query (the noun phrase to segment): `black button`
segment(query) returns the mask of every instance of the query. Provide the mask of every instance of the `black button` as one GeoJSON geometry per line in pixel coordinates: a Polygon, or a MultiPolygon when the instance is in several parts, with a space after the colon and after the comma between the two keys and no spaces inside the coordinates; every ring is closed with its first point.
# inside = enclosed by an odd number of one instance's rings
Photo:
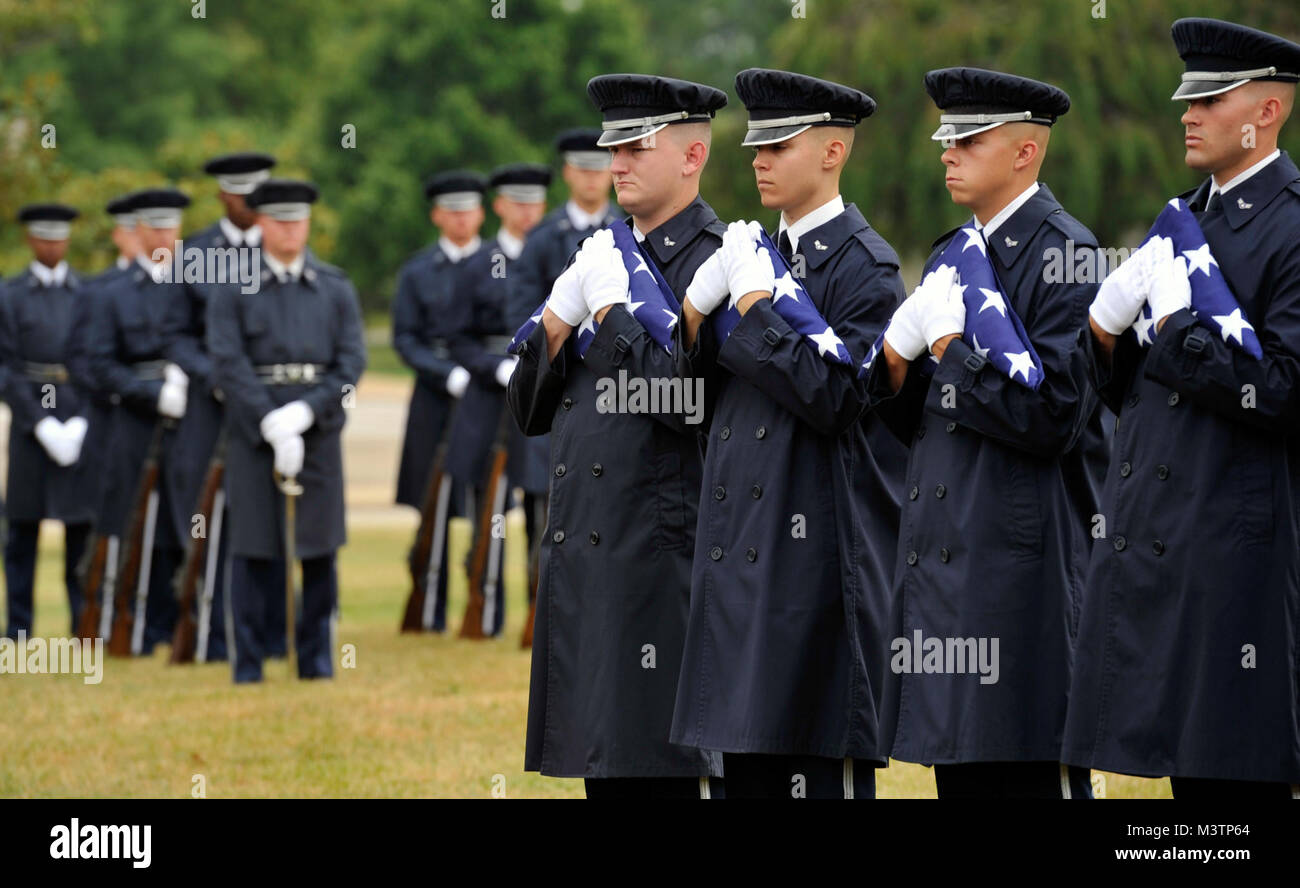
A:
{"type": "Polygon", "coordinates": [[[599,463],[593,464],[591,469],[593,476],[599,477],[603,471],[603,466],[599,463]]]}
{"type": "Polygon", "coordinates": [[[565,396],[562,401],[562,405],[563,409],[567,410],[571,409],[573,402],[571,397],[565,396]]]}
{"type": "Polygon", "coordinates": [[[558,544],[564,542],[565,534],[563,530],[558,530],[553,533],[553,542],[558,544]]]}
{"type": "Polygon", "coordinates": [[[757,557],[757,553],[755,549],[751,547],[747,549],[746,553],[746,557],[747,561],[751,562],[755,562],[757,557]]]}
{"type": "Polygon", "coordinates": [[[1135,407],[1139,401],[1139,395],[1136,393],[1134,393],[1129,396],[1128,401],[1128,407],[1135,407]]]}
{"type": "Polygon", "coordinates": [[[755,437],[760,440],[764,438],[766,434],[765,426],[760,425],[756,428],[755,433],[755,437]]]}
{"type": "Polygon", "coordinates": [[[957,425],[955,421],[951,421],[946,424],[945,429],[947,433],[953,433],[956,429],[957,425]]]}
{"type": "Polygon", "coordinates": [[[919,494],[919,490],[917,486],[913,486],[909,492],[909,499],[915,501],[919,494]]]}
{"type": "Polygon", "coordinates": [[[1131,464],[1126,461],[1121,463],[1119,470],[1120,477],[1128,477],[1131,473],[1131,464]]]}
{"type": "Polygon", "coordinates": [[[907,563],[910,565],[914,565],[917,563],[918,557],[917,553],[914,551],[909,551],[906,557],[907,563]]]}
{"type": "Polygon", "coordinates": [[[939,553],[941,562],[946,563],[950,560],[950,554],[949,550],[945,547],[941,548],[939,553]]]}
{"type": "Polygon", "coordinates": [[[555,466],[554,473],[556,477],[560,477],[564,476],[566,472],[566,468],[564,464],[560,463],[555,466]]]}
{"type": "Polygon", "coordinates": [[[918,440],[924,438],[926,429],[923,425],[917,428],[916,437],[918,440]]]}
{"type": "Polygon", "coordinates": [[[1179,401],[1179,394],[1176,392],[1171,392],[1167,399],[1169,406],[1173,407],[1177,405],[1179,401]]]}
{"type": "Polygon", "coordinates": [[[1116,536],[1114,539],[1113,544],[1116,551],[1123,551],[1127,545],[1126,539],[1122,536],[1116,536]]]}
{"type": "Polygon", "coordinates": [[[1166,480],[1169,475],[1169,468],[1163,464],[1157,467],[1157,476],[1159,480],[1166,480]]]}
{"type": "Polygon", "coordinates": [[[945,496],[946,492],[946,487],[942,484],[938,484],[935,490],[936,497],[941,499],[945,496]]]}
{"type": "Polygon", "coordinates": [[[599,535],[597,531],[592,531],[589,536],[590,543],[594,545],[598,544],[600,539],[599,535]]]}
{"type": "Polygon", "coordinates": [[[754,485],[751,491],[752,498],[757,499],[761,498],[762,492],[762,488],[758,485],[754,485]]]}
{"type": "Polygon", "coordinates": [[[721,501],[725,499],[726,493],[724,486],[719,486],[715,488],[713,493],[715,500],[721,501]]]}
{"type": "Polygon", "coordinates": [[[724,426],[720,432],[720,438],[723,440],[728,440],[731,434],[731,430],[728,426],[724,426]]]}
{"type": "Polygon", "coordinates": [[[711,560],[717,561],[721,559],[723,552],[720,547],[715,546],[711,548],[709,553],[711,560]]]}
{"type": "Polygon", "coordinates": [[[1159,556],[1162,555],[1165,550],[1165,546],[1161,540],[1155,540],[1152,545],[1152,549],[1155,555],[1159,556]]]}

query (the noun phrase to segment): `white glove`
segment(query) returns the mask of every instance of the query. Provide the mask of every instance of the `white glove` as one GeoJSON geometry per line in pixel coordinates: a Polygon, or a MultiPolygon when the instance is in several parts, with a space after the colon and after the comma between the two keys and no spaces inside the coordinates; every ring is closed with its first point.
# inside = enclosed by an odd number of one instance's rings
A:
{"type": "Polygon", "coordinates": [[[61,421],[53,417],[45,417],[36,424],[33,431],[35,436],[51,460],[60,466],[68,466],[76,461],[77,454],[73,452],[72,443],[61,421]]]}
{"type": "Polygon", "coordinates": [[[1172,259],[1158,253],[1158,258],[1154,266],[1150,293],[1148,298],[1152,311],[1152,318],[1157,322],[1163,318],[1180,310],[1191,306],[1191,291],[1186,259],[1182,256],[1172,259]]]}
{"type": "Polygon", "coordinates": [[[570,326],[577,326],[589,313],[583,293],[581,272],[585,263],[581,251],[573,263],[561,273],[553,286],[545,306],[562,321],[570,326]]]}
{"type": "Polygon", "coordinates": [[[696,311],[703,315],[710,315],[719,307],[729,294],[727,279],[720,248],[700,265],[686,290],[685,297],[696,311]]]}
{"type": "Polygon", "coordinates": [[[1103,330],[1116,336],[1121,335],[1137,318],[1148,297],[1152,281],[1153,266],[1164,260],[1164,253],[1168,252],[1169,262],[1172,262],[1172,243],[1170,239],[1157,237],[1146,243],[1103,280],[1090,308],[1090,315],[1103,330]]]}
{"type": "Polygon", "coordinates": [[[629,302],[629,276],[621,253],[614,244],[612,232],[607,229],[602,229],[592,236],[590,246],[583,249],[588,252],[589,260],[581,272],[582,290],[588,312],[594,315],[600,310],[610,305],[629,302]]]}
{"type": "Polygon", "coordinates": [[[88,428],[88,422],[84,417],[76,416],[63,423],[63,429],[72,457],[69,465],[78,461],[88,428]]]}
{"type": "Polygon", "coordinates": [[[512,356],[500,362],[497,366],[495,373],[496,382],[503,388],[507,388],[511,377],[519,358],[512,356]]]}
{"type": "Polygon", "coordinates": [[[458,399],[463,396],[470,380],[470,374],[464,367],[457,366],[449,372],[446,381],[446,390],[452,397],[458,399]]]}
{"type": "Polygon", "coordinates": [[[165,382],[173,383],[183,388],[188,388],[188,376],[178,365],[168,362],[164,368],[164,378],[165,382]]]}
{"type": "Polygon", "coordinates": [[[913,361],[926,351],[927,344],[922,331],[922,317],[923,302],[919,295],[919,288],[898,307],[886,328],[884,335],[885,340],[904,360],[913,361]]]}
{"type": "Polygon", "coordinates": [[[305,448],[303,438],[299,435],[294,434],[279,438],[271,442],[274,452],[274,469],[285,477],[296,477],[302,470],[305,454],[305,448]]]}
{"type": "Polygon", "coordinates": [[[161,415],[175,419],[183,417],[186,410],[187,400],[187,388],[174,382],[164,382],[160,392],[157,404],[157,410],[161,415]]]}
{"type": "Polygon", "coordinates": [[[934,271],[920,287],[923,304],[922,329],[927,346],[932,346],[937,340],[952,334],[961,335],[965,329],[966,311],[960,288],[956,285],[956,270],[945,265],[934,271]]]}
{"type": "Polygon", "coordinates": [[[751,292],[772,292],[774,288],[774,274],[770,258],[757,252],[750,225],[743,221],[729,223],[720,250],[730,293],[738,299],[751,292]]]}
{"type": "Polygon", "coordinates": [[[310,406],[303,400],[297,400],[267,412],[260,422],[260,430],[264,439],[272,442],[279,438],[302,434],[314,423],[314,414],[310,406]]]}

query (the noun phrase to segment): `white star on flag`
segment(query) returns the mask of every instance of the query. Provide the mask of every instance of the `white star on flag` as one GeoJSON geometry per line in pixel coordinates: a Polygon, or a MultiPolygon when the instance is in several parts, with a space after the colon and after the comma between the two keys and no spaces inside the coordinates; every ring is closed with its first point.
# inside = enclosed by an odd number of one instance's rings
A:
{"type": "Polygon", "coordinates": [[[1181,212],[1182,208],[1182,201],[1178,198],[1172,198],[1166,203],[1170,206],[1176,210],[1181,212]]]}
{"type": "Polygon", "coordinates": [[[971,227],[963,229],[967,237],[967,242],[962,249],[963,252],[973,246],[980,250],[982,255],[987,255],[985,242],[980,232],[971,227]]]}
{"type": "Polygon", "coordinates": [[[1188,272],[1189,278],[1193,271],[1200,270],[1209,278],[1210,274],[1209,265],[1219,266],[1217,262],[1211,254],[1209,244],[1206,243],[1194,250],[1186,250],[1181,252],[1188,260],[1188,272]]]}
{"type": "Polygon", "coordinates": [[[798,286],[795,282],[790,272],[786,271],[783,275],[774,281],[773,303],[784,297],[788,297],[798,301],[798,286]]]}
{"type": "Polygon", "coordinates": [[[978,341],[978,337],[972,333],[973,350],[981,356],[987,359],[989,354],[989,348],[981,347],[978,341]]]}
{"type": "Polygon", "coordinates": [[[669,309],[660,309],[670,317],[667,324],[669,330],[672,330],[678,321],[678,315],[669,309]]]}
{"type": "Polygon", "coordinates": [[[629,310],[635,317],[636,311],[646,303],[643,301],[630,301],[628,305],[629,310]]]}
{"type": "Polygon", "coordinates": [[[540,313],[529,318],[530,322],[537,323],[541,321],[544,314],[540,313]]]}
{"type": "Polygon", "coordinates": [[[808,337],[818,345],[819,354],[824,355],[828,353],[834,354],[837,352],[837,348],[843,345],[839,337],[835,335],[831,327],[828,326],[824,332],[820,334],[812,334],[808,337]]]}
{"type": "Polygon", "coordinates": [[[1010,376],[1014,377],[1018,373],[1024,376],[1027,383],[1029,380],[1029,371],[1034,367],[1029,351],[1014,353],[1003,353],[1010,363],[1010,376]]]}
{"type": "Polygon", "coordinates": [[[1007,317],[1007,308],[1002,295],[998,291],[980,287],[979,290],[985,297],[985,301],[979,311],[982,312],[990,307],[996,309],[1003,317],[1007,317]]]}
{"type": "Polygon", "coordinates": [[[1228,315],[1215,315],[1211,317],[1221,326],[1221,330],[1224,340],[1228,341],[1230,337],[1236,339],[1238,343],[1244,344],[1243,334],[1245,330],[1255,331],[1253,327],[1242,315],[1241,309],[1237,307],[1228,315]]]}
{"type": "Polygon", "coordinates": [[[1154,318],[1147,317],[1140,313],[1136,322],[1136,333],[1138,341],[1140,345],[1150,345],[1154,341],[1150,331],[1155,327],[1156,322],[1154,318]]]}
{"type": "Polygon", "coordinates": [[[594,320],[594,315],[589,313],[580,324],[579,329],[579,335],[585,332],[590,332],[594,333],[594,329],[595,325],[594,320]]]}
{"type": "Polygon", "coordinates": [[[633,270],[633,274],[640,272],[644,272],[653,276],[648,267],[643,256],[638,252],[634,257],[636,262],[636,266],[633,270]]]}

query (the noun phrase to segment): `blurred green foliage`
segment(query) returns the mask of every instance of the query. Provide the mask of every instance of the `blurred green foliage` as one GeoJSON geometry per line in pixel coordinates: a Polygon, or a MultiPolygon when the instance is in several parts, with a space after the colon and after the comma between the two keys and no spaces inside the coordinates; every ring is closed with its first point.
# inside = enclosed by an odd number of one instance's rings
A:
{"type": "MultiPolygon", "coordinates": [[[[841,190],[906,257],[924,256],[931,240],[966,216],[949,202],[931,133],[938,115],[921,87],[926,69],[962,64],[1003,69],[1054,82],[1072,94],[1073,110],[1055,127],[1043,176],[1070,211],[1111,245],[1139,237],[1165,198],[1195,185],[1199,178],[1182,164],[1180,104],[1168,101],[1182,68],[1169,39],[1169,23],[1187,14],[1227,18],[1293,37],[1300,36],[1300,7],[1269,2],[1051,0],[968,4],[929,0],[475,0],[370,0],[362,5],[341,0],[115,0],[0,0],[0,272],[12,274],[28,261],[14,212],[29,200],[63,200],[84,211],[71,247],[74,265],[93,272],[112,261],[104,202],[123,191],[161,182],[174,182],[195,197],[185,229],[195,231],[220,215],[214,182],[199,171],[205,158],[230,150],[259,149],[277,154],[280,174],[310,177],[323,188],[312,234],[313,249],[350,272],[370,312],[384,310],[399,263],[433,237],[422,192],[424,178],[441,169],[552,160],[551,139],[558,129],[597,122],[583,87],[596,73],[643,71],[694,79],[726,89],[734,100],[719,116],[702,192],[724,218],[768,216],[755,199],[749,149],[739,147],[745,113],[734,97],[734,72],[749,66],[789,68],[857,86],[877,98],[880,110],[860,128],[841,190]],[[355,132],[355,147],[343,147],[344,132],[355,132]]],[[[1283,147],[1300,148],[1300,128],[1292,124],[1283,147]]]]}

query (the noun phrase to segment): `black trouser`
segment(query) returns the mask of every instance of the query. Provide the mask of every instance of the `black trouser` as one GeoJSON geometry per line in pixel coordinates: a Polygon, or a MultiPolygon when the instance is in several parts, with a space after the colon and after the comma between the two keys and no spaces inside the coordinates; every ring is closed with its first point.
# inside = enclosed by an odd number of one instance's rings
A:
{"type": "MultiPolygon", "coordinates": [[[[170,644],[173,638],[178,612],[174,583],[175,575],[181,564],[182,554],[179,549],[169,547],[153,549],[146,602],[145,625],[141,655],[150,655],[156,643],[170,644]]],[[[130,593],[133,607],[135,592],[134,588],[130,593]]]]}
{"type": "MultiPolygon", "coordinates": [[[[262,680],[262,664],[272,640],[269,634],[274,628],[267,624],[268,599],[277,597],[286,602],[285,560],[281,559],[256,559],[233,556],[230,565],[230,603],[233,628],[234,650],[229,652],[235,683],[255,682],[262,680]]],[[[300,612],[296,614],[295,641],[299,678],[327,678],[333,675],[330,623],[338,598],[335,556],[331,554],[302,560],[302,579],[300,612]]]]}
{"type": "Polygon", "coordinates": [[[1090,769],[1046,761],[1025,762],[979,762],[935,765],[934,769],[938,798],[992,799],[1054,798],[1092,799],[1090,769]]]}
{"type": "MultiPolygon", "coordinates": [[[[39,522],[10,521],[8,537],[4,547],[4,568],[7,590],[6,637],[15,638],[20,630],[30,637],[33,630],[34,609],[33,590],[38,547],[39,522]]],[[[83,606],[83,590],[75,571],[85,549],[90,530],[89,523],[65,524],[64,579],[69,602],[70,620],[69,634],[75,636],[83,606]]]]}
{"type": "Polygon", "coordinates": [[[1173,796],[1178,799],[1203,800],[1241,800],[1245,801],[1295,799],[1300,799],[1300,784],[1295,785],[1279,782],[1265,782],[1204,778],[1170,777],[1173,796]]]}
{"type": "Polygon", "coordinates": [[[723,779],[715,777],[708,778],[692,777],[647,777],[643,778],[584,778],[587,799],[694,799],[723,797],[723,779]]]}
{"type": "Polygon", "coordinates": [[[869,760],[846,758],[830,758],[815,756],[738,753],[724,753],[723,761],[727,798],[797,799],[802,798],[831,799],[873,799],[875,795],[875,764],[869,760]]]}

